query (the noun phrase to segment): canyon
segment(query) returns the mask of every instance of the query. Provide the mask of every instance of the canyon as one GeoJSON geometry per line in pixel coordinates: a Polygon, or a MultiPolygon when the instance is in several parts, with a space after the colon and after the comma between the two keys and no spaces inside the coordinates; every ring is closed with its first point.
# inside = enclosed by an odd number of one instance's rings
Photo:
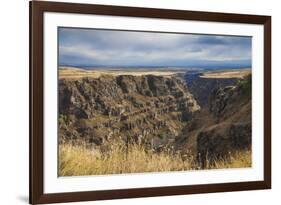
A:
{"type": "Polygon", "coordinates": [[[118,138],[127,143],[143,144],[148,149],[159,153],[163,149],[169,148],[174,152],[180,153],[183,157],[193,155],[204,167],[207,156],[210,161],[226,156],[230,152],[242,149],[250,149],[251,145],[251,73],[249,69],[234,71],[169,71],[136,71],[132,72],[126,71],[86,71],[78,69],[60,68],[59,87],[59,142],[84,143],[92,147],[98,148],[108,141],[118,138]]]}

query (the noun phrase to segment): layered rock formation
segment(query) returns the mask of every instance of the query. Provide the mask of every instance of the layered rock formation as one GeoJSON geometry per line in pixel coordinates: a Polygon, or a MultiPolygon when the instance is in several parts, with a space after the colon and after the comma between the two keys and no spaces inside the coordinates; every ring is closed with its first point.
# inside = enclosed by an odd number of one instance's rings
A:
{"type": "Polygon", "coordinates": [[[238,80],[238,78],[203,78],[201,77],[202,73],[200,72],[187,72],[184,77],[186,81],[188,87],[191,93],[193,93],[194,97],[198,103],[201,107],[205,107],[209,105],[209,99],[210,95],[209,95],[213,90],[236,84],[238,80]]]}
{"type": "Polygon", "coordinates": [[[163,76],[145,75],[141,76],[125,75],[114,76],[112,75],[103,75],[99,78],[59,79],[59,130],[60,140],[72,140],[76,141],[80,140],[97,145],[102,144],[105,140],[109,140],[114,137],[121,137],[126,141],[133,141],[147,144],[153,148],[158,148],[174,141],[188,121],[190,121],[195,113],[201,109],[187,88],[183,80],[174,76],[163,76]]]}
{"type": "Polygon", "coordinates": [[[204,109],[194,117],[192,121],[184,128],[182,134],[175,143],[181,151],[192,152],[193,155],[197,155],[198,161],[202,163],[202,167],[204,167],[207,159],[211,163],[216,160],[225,157],[230,153],[238,150],[251,149],[252,127],[251,120],[251,74],[244,79],[239,81],[233,86],[227,86],[223,88],[219,88],[215,89],[211,92],[209,104],[208,108],[204,109]]]}

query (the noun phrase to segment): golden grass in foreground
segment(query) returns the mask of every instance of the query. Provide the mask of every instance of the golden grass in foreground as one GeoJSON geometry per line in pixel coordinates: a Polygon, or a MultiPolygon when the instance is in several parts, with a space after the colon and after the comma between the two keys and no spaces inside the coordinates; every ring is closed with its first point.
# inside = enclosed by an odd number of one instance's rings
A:
{"type": "MultiPolygon", "coordinates": [[[[103,175],[110,174],[131,173],[155,172],[170,171],[179,171],[201,169],[196,161],[191,156],[188,160],[183,160],[180,154],[170,153],[168,151],[157,153],[150,151],[146,151],[142,145],[132,144],[127,147],[120,143],[115,144],[111,144],[106,151],[95,150],[95,151],[80,145],[63,144],[59,145],[59,176],[70,176],[93,175],[103,175]]],[[[242,151],[234,154],[227,159],[223,160],[218,160],[211,165],[208,163],[205,169],[228,168],[232,168],[251,167],[251,151],[242,151]]]]}

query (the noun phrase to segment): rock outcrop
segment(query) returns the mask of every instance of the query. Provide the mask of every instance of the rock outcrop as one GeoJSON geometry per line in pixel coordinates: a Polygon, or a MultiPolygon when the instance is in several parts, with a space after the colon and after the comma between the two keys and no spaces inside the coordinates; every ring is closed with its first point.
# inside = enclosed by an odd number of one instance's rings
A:
{"type": "Polygon", "coordinates": [[[201,107],[206,107],[208,106],[210,101],[209,102],[210,93],[214,90],[218,89],[219,88],[223,88],[227,86],[235,85],[237,83],[238,79],[239,78],[203,78],[201,77],[202,73],[200,72],[187,72],[184,77],[186,81],[188,87],[190,91],[194,96],[194,97],[198,103],[201,107]]]}
{"type": "Polygon", "coordinates": [[[182,134],[176,140],[175,145],[181,152],[192,152],[192,155],[196,155],[199,162],[201,162],[202,167],[206,165],[206,160],[211,163],[218,159],[227,157],[232,152],[239,151],[237,150],[251,149],[252,130],[251,110],[251,74],[244,79],[239,81],[235,85],[214,89],[209,96],[209,106],[200,111],[185,128],[183,128],[182,134]]]}
{"type": "Polygon", "coordinates": [[[122,137],[124,140],[145,143],[154,148],[157,148],[169,143],[173,142],[181,130],[185,125],[200,108],[187,88],[183,80],[173,76],[162,76],[146,75],[142,76],[124,75],[115,76],[111,75],[103,75],[98,78],[64,79],[60,79],[59,84],[59,128],[60,140],[81,140],[98,145],[102,144],[105,140],[109,140],[113,137],[122,137]]]}

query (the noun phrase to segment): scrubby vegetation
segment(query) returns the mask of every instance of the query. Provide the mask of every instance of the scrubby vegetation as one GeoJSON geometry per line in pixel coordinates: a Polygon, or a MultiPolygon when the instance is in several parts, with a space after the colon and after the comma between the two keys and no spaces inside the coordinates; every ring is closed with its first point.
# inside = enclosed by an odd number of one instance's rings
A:
{"type": "MultiPolygon", "coordinates": [[[[177,152],[172,152],[169,148],[161,152],[156,152],[152,150],[146,150],[145,146],[135,143],[127,145],[121,141],[110,141],[101,149],[96,149],[82,144],[78,145],[66,144],[61,144],[59,150],[59,155],[60,159],[59,164],[59,176],[70,176],[93,175],[118,174],[125,173],[138,173],[149,172],[172,171],[178,171],[202,169],[196,159],[190,156],[186,157],[177,152]]],[[[251,152],[246,150],[233,153],[223,159],[216,160],[211,163],[207,160],[205,169],[230,168],[251,167],[251,152]]]]}
{"type": "Polygon", "coordinates": [[[247,97],[251,98],[252,88],[252,75],[250,74],[248,75],[244,78],[238,81],[237,85],[239,86],[242,91],[242,94],[247,97]]]}

